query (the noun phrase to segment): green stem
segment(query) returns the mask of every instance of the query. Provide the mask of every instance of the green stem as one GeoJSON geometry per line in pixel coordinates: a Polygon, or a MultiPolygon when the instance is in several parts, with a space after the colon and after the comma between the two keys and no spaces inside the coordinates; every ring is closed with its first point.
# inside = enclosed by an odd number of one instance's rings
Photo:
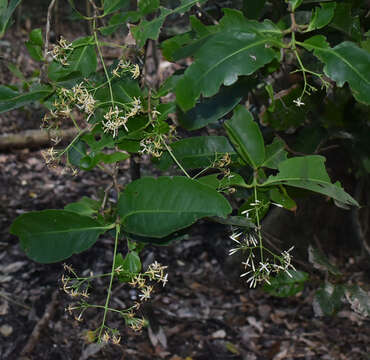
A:
{"type": "Polygon", "coordinates": [[[118,243],[118,239],[120,231],[120,225],[116,224],[116,232],[114,248],[113,256],[112,267],[109,286],[108,288],[106,300],[104,307],[104,311],[103,318],[98,337],[99,341],[100,342],[103,330],[104,331],[107,314],[109,310],[109,303],[112,291],[112,286],[113,282],[116,258],[118,243]]]}
{"type": "Polygon", "coordinates": [[[255,210],[256,215],[257,227],[259,242],[260,254],[262,264],[263,262],[263,245],[261,231],[259,214],[258,209],[257,187],[257,177],[256,170],[255,170],[253,182],[254,194],[255,210]]]}
{"type": "Polygon", "coordinates": [[[70,117],[74,125],[80,133],[81,130],[76,121],[74,118],[75,117],[71,114],[70,113],[70,117]]]}
{"type": "Polygon", "coordinates": [[[191,179],[191,177],[179,162],[168,145],[166,143],[163,139],[162,142],[166,148],[166,149],[172,158],[178,166],[189,179],[191,179]]]}
{"type": "Polygon", "coordinates": [[[74,146],[74,144],[79,138],[83,133],[87,131],[86,129],[83,129],[79,131],[79,132],[74,138],[68,146],[58,154],[58,158],[59,158],[70,149],[73,144],[74,146]]]}
{"type": "Polygon", "coordinates": [[[304,66],[296,49],[295,48],[295,44],[294,47],[293,51],[296,57],[302,72],[304,81],[304,87],[301,95],[300,97],[301,99],[306,92],[307,85],[306,70],[304,66]]]}
{"type": "Polygon", "coordinates": [[[113,93],[111,84],[111,80],[108,73],[104,60],[99,43],[99,41],[97,35],[96,25],[96,21],[94,18],[93,23],[93,29],[95,44],[97,48],[98,52],[104,71],[108,84],[109,88],[112,106],[114,106],[115,102],[114,101],[113,93]]]}

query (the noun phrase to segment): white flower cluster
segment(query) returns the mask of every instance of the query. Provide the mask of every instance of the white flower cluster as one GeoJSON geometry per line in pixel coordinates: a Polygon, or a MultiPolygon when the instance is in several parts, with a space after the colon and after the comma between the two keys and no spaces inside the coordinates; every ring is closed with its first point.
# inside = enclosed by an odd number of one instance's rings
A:
{"type": "Polygon", "coordinates": [[[243,277],[248,276],[247,282],[252,289],[259,283],[262,282],[270,283],[269,279],[272,274],[284,271],[291,277],[289,269],[295,270],[295,269],[291,262],[292,258],[290,254],[294,247],[292,247],[288,250],[283,252],[279,255],[274,254],[270,251],[265,249],[258,241],[258,235],[255,231],[251,232],[235,231],[230,237],[237,245],[236,247],[229,250],[229,255],[232,255],[241,250],[247,251],[248,255],[246,261],[242,263],[247,271],[240,275],[243,277]],[[273,259],[271,263],[267,257],[263,262],[261,254],[267,251],[273,259]],[[259,260],[256,261],[256,250],[260,255],[259,260]]]}
{"type": "Polygon", "coordinates": [[[73,48],[72,44],[67,42],[65,38],[61,37],[59,41],[57,46],[56,44],[53,48],[48,54],[50,54],[54,60],[60,63],[65,66],[69,65],[68,64],[67,59],[71,52],[72,52],[73,48]]]}
{"type": "Polygon", "coordinates": [[[133,101],[127,105],[127,109],[123,110],[118,108],[118,106],[110,107],[109,111],[104,115],[105,122],[104,120],[102,124],[105,133],[109,131],[113,133],[113,137],[117,137],[119,128],[124,127],[125,130],[128,131],[127,125],[126,124],[129,118],[133,117],[142,111],[142,108],[140,99],[134,97],[133,101]]]}

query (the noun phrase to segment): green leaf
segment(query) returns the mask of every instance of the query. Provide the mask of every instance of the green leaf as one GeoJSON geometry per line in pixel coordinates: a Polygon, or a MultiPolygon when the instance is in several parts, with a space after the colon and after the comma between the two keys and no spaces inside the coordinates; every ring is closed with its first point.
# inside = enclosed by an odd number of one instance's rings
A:
{"type": "Polygon", "coordinates": [[[83,197],[81,200],[69,204],[64,207],[64,210],[76,213],[83,216],[90,216],[97,213],[100,207],[101,203],[100,201],[97,201],[87,197],[83,197]]]}
{"type": "Polygon", "coordinates": [[[198,178],[198,181],[205,185],[209,186],[218,191],[222,191],[228,188],[235,186],[243,187],[247,187],[247,186],[244,180],[239,174],[231,172],[229,176],[223,176],[225,175],[219,173],[217,174],[213,174],[205,176],[198,178]]]}
{"type": "Polygon", "coordinates": [[[146,15],[151,13],[157,10],[160,5],[160,1],[158,0],[139,0],[138,6],[141,13],[141,14],[146,15]]]}
{"type": "Polygon", "coordinates": [[[131,281],[133,277],[141,271],[142,266],[140,258],[136,251],[129,251],[124,258],[120,253],[116,255],[114,268],[117,274],[118,278],[120,282],[126,282],[131,281]],[[119,268],[120,271],[116,270],[119,268]]]}
{"type": "Polygon", "coordinates": [[[292,13],[293,12],[302,4],[303,0],[286,0],[286,3],[287,1],[290,5],[292,13]]]}
{"type": "MultiPolygon", "coordinates": [[[[227,153],[231,155],[235,155],[235,152],[225,136],[200,136],[198,137],[189,137],[170,144],[173,154],[183,167],[187,169],[191,169],[202,168],[210,166],[227,153]]],[[[167,170],[174,162],[168,152],[165,152],[162,156],[159,163],[161,170],[167,170]]]]}
{"type": "Polygon", "coordinates": [[[285,208],[291,211],[296,211],[297,207],[296,202],[286,193],[285,189],[283,189],[273,188],[273,189],[269,191],[269,195],[272,202],[279,204],[285,208]]]}
{"type": "Polygon", "coordinates": [[[43,60],[43,56],[42,52],[43,44],[42,32],[40,28],[32,30],[29,36],[29,40],[25,44],[31,57],[35,60],[37,61],[41,61],[43,60]]]}
{"type": "Polygon", "coordinates": [[[345,291],[345,295],[348,302],[350,303],[352,310],[364,317],[370,316],[370,293],[365,291],[360,287],[357,285],[352,285],[354,286],[350,286],[346,287],[345,291]]]}
{"type": "Polygon", "coordinates": [[[70,164],[77,167],[80,167],[81,159],[85,157],[87,155],[86,148],[86,144],[80,139],[76,140],[73,144],[71,144],[67,152],[67,159],[70,164]]]}
{"type": "Polygon", "coordinates": [[[110,154],[100,153],[92,156],[90,155],[86,155],[85,157],[81,158],[79,166],[82,170],[88,171],[92,170],[96,165],[102,162],[102,163],[109,164],[127,160],[130,156],[129,154],[118,151],[110,154]]]}
{"type": "Polygon", "coordinates": [[[304,287],[304,283],[308,280],[309,276],[307,273],[300,271],[289,270],[290,277],[286,272],[281,271],[274,277],[269,278],[271,285],[265,284],[263,288],[264,290],[274,296],[279,297],[288,297],[296,295],[298,292],[302,291],[304,287]]]}
{"type": "MultiPolygon", "coordinates": [[[[352,2],[338,2],[336,6],[334,17],[330,25],[332,27],[338,30],[343,32],[354,40],[359,42],[362,38],[362,34],[359,16],[352,16],[352,2]]],[[[355,11],[357,12],[357,8],[355,11]]]]}
{"type": "Polygon", "coordinates": [[[226,199],[216,191],[207,186],[202,184],[195,180],[177,176],[178,177],[160,177],[156,179],[151,177],[142,178],[129,184],[121,195],[118,204],[118,214],[120,215],[124,231],[138,235],[159,238],[164,237],[178,230],[188,227],[199,219],[210,216],[217,216],[224,217],[230,213],[232,209],[230,205],[226,199]]]}
{"type": "Polygon", "coordinates": [[[27,213],[20,216],[14,221],[9,231],[20,238],[22,248],[32,260],[42,263],[51,263],[61,261],[69,257],[74,254],[84,251],[91,247],[96,241],[100,234],[104,233],[109,227],[103,227],[97,221],[85,216],[82,216],[75,213],[63,210],[46,210],[27,213]]]}
{"type": "Polygon", "coordinates": [[[370,53],[359,47],[354,43],[346,41],[341,43],[332,49],[327,42],[325,37],[321,35],[317,35],[301,43],[306,49],[313,50],[314,55],[318,58],[325,64],[324,69],[324,74],[336,82],[339,87],[342,87],[345,82],[348,82],[353,95],[357,101],[370,105],[370,53]]]}
{"type": "Polygon", "coordinates": [[[260,68],[273,60],[276,55],[275,51],[270,47],[271,43],[277,43],[273,37],[250,32],[243,32],[236,28],[211,35],[195,55],[196,58],[194,62],[186,71],[183,78],[178,81],[176,88],[176,98],[177,102],[184,112],[193,107],[201,94],[206,97],[212,96],[218,92],[222,84],[229,86],[236,82],[239,75],[250,75],[260,68]]]}
{"type": "Polygon", "coordinates": [[[345,205],[359,206],[356,200],[343,190],[339,182],[332,184],[325,168],[325,158],[321,156],[313,155],[312,156],[298,157],[291,158],[282,162],[278,166],[279,172],[276,176],[271,176],[262,184],[259,186],[269,186],[281,184],[284,185],[301,188],[322,194],[330,197],[345,205]]]}
{"type": "Polygon", "coordinates": [[[104,10],[103,15],[107,15],[112,13],[122,8],[130,5],[130,0],[104,0],[104,10]]]}
{"type": "Polygon", "coordinates": [[[266,146],[266,152],[265,159],[262,165],[260,166],[265,167],[267,167],[273,169],[277,169],[279,164],[287,159],[287,153],[285,149],[286,144],[285,143],[281,138],[275,137],[272,143],[266,146]]]}
{"type": "Polygon", "coordinates": [[[48,74],[49,78],[53,81],[61,81],[69,75],[75,72],[85,77],[96,71],[97,61],[97,55],[96,57],[94,42],[92,37],[86,37],[75,40],[72,44],[73,50],[67,60],[69,64],[65,66],[55,61],[50,64],[48,70],[48,74]]]}
{"type": "Polygon", "coordinates": [[[334,16],[334,12],[337,4],[334,2],[330,2],[332,3],[322,3],[321,2],[320,7],[315,7],[315,8],[313,12],[311,20],[306,31],[306,32],[316,30],[324,27],[330,23],[334,16]]]}
{"type": "Polygon", "coordinates": [[[127,23],[128,22],[137,22],[140,18],[140,13],[135,11],[127,11],[129,12],[122,13],[118,13],[112,16],[109,21],[107,26],[104,26],[97,29],[101,32],[102,36],[107,36],[111,35],[116,31],[117,31],[119,27],[127,23]]]}
{"type": "Polygon", "coordinates": [[[188,130],[194,130],[199,129],[222,118],[222,117],[226,115],[241,101],[242,97],[247,95],[247,93],[255,83],[253,80],[247,79],[243,79],[243,81],[239,81],[234,85],[226,87],[222,87],[218,93],[214,97],[204,99],[193,108],[185,113],[180,110],[178,114],[178,120],[183,127],[188,130]]]}
{"type": "Polygon", "coordinates": [[[40,101],[44,99],[48,96],[52,94],[53,91],[51,86],[47,85],[34,85],[28,93],[17,93],[13,91],[10,98],[11,91],[5,90],[5,86],[0,89],[0,113],[19,108],[26,105],[36,101],[40,101]],[[7,94],[4,98],[3,94],[7,94]]]}
{"type": "Polygon", "coordinates": [[[10,0],[8,4],[8,0],[1,0],[0,5],[0,38],[3,36],[10,23],[10,19],[17,6],[20,4],[21,0],[10,0]]]}
{"type": "Polygon", "coordinates": [[[209,218],[218,223],[226,225],[236,226],[240,228],[251,229],[255,229],[256,227],[251,221],[244,216],[229,216],[225,218],[213,217],[209,218]]]}
{"type": "Polygon", "coordinates": [[[341,307],[344,294],[344,289],[343,285],[334,285],[330,283],[326,283],[323,287],[316,292],[314,297],[313,304],[314,311],[316,316],[331,316],[335,314],[341,307]]]}
{"type": "Polygon", "coordinates": [[[308,248],[308,256],[309,262],[313,264],[314,268],[315,268],[322,271],[326,271],[332,274],[333,275],[338,276],[342,275],[338,268],[330,262],[328,258],[322,252],[315,248],[310,245],[308,248]]]}
{"type": "Polygon", "coordinates": [[[157,40],[160,30],[167,16],[177,13],[183,13],[189,10],[194,4],[203,2],[206,0],[181,0],[181,4],[176,8],[171,10],[171,9],[160,7],[160,15],[154,19],[150,21],[144,20],[137,26],[132,29],[132,33],[137,42],[138,47],[143,47],[148,38],[149,39],[157,40]]]}
{"type": "MultiPolygon", "coordinates": [[[[26,83],[27,83],[27,81],[24,76],[23,74],[18,67],[13,64],[10,63],[8,64],[7,65],[8,68],[14,76],[22,80],[26,83]]],[[[1,94],[0,97],[1,99],[1,94]]]]}
{"type": "Polygon", "coordinates": [[[234,112],[233,117],[224,123],[228,136],[243,160],[251,165],[255,169],[259,167],[264,162],[265,154],[264,141],[260,130],[257,124],[254,120],[250,112],[242,106],[238,106],[234,112]]]}

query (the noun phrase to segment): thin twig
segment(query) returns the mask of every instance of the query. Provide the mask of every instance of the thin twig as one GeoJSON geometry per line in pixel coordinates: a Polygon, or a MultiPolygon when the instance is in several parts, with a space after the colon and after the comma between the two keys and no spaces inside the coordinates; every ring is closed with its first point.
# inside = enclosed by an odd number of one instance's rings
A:
{"type": "Polygon", "coordinates": [[[50,25],[51,21],[52,11],[54,7],[56,0],[52,0],[49,5],[47,15],[46,29],[45,38],[44,57],[45,60],[47,55],[49,45],[50,33],[50,25]]]}
{"type": "Polygon", "coordinates": [[[31,310],[31,307],[28,306],[11,298],[9,295],[3,292],[0,292],[0,297],[2,297],[6,300],[27,310],[31,310]]]}
{"type": "Polygon", "coordinates": [[[45,311],[42,317],[38,322],[34,328],[26,344],[21,353],[21,357],[31,353],[39,340],[42,330],[47,326],[49,322],[52,318],[56,309],[58,302],[57,295],[58,297],[58,289],[53,292],[50,303],[46,307],[45,311]]]}

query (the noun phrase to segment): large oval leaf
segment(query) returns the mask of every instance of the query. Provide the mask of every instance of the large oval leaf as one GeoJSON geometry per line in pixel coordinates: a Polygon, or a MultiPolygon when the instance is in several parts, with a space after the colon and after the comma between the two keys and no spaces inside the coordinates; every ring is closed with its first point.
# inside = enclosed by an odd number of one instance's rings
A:
{"type": "Polygon", "coordinates": [[[243,75],[250,75],[266,64],[272,61],[276,54],[274,50],[269,46],[273,43],[277,43],[274,38],[256,33],[248,32],[242,32],[236,29],[215,34],[208,39],[196,54],[196,60],[186,71],[184,77],[177,83],[176,90],[176,100],[183,111],[188,110],[194,106],[201,94],[207,97],[212,96],[217,93],[222,84],[227,86],[231,85],[237,81],[238,76],[243,75]]]}
{"type": "Polygon", "coordinates": [[[222,87],[216,95],[210,98],[205,98],[189,111],[185,113],[179,110],[178,118],[181,125],[188,130],[195,130],[204,127],[210,123],[215,122],[220,119],[231,111],[249,91],[256,83],[254,79],[247,78],[242,80],[231,86],[227,87],[222,87]]]}
{"type": "Polygon", "coordinates": [[[29,104],[35,101],[40,101],[44,99],[48,96],[52,94],[53,90],[49,85],[36,85],[31,88],[29,92],[25,93],[19,93],[11,89],[4,86],[0,86],[0,113],[16,109],[29,104]]]}
{"type": "Polygon", "coordinates": [[[248,110],[241,106],[240,106],[235,109],[234,115],[231,119],[225,122],[225,127],[228,135],[242,159],[248,163],[254,168],[256,168],[264,162],[265,158],[265,152],[264,141],[260,130],[257,124],[248,110]]]}
{"type": "MultiPolygon", "coordinates": [[[[197,137],[192,137],[183,139],[173,143],[170,146],[172,149],[174,155],[181,165],[188,169],[193,169],[210,166],[222,157],[224,154],[235,155],[235,151],[228,141],[226,137],[222,136],[201,136],[197,137]]],[[[174,162],[168,152],[165,152],[162,156],[159,163],[161,170],[167,170],[174,162]]]]}
{"type": "Polygon", "coordinates": [[[341,43],[333,48],[330,47],[323,35],[317,35],[301,43],[306,49],[313,50],[314,55],[318,58],[325,64],[324,69],[324,73],[330,78],[336,82],[340,88],[347,81],[356,100],[366,104],[370,104],[370,53],[359,47],[354,43],[347,41],[341,43]]]}
{"type": "Polygon", "coordinates": [[[156,179],[151,177],[142,178],[129,184],[120,197],[118,204],[118,212],[121,217],[124,231],[143,236],[158,238],[164,237],[178,230],[189,226],[199,219],[210,216],[217,216],[224,217],[230,213],[232,209],[227,200],[215,190],[194,180],[179,176],[175,177],[160,177],[156,179]]]}
{"type": "Polygon", "coordinates": [[[339,182],[332,184],[325,168],[325,158],[321,156],[313,155],[312,156],[298,157],[291,158],[278,164],[279,173],[275,176],[271,176],[260,186],[268,186],[281,184],[301,188],[322,194],[332,198],[343,204],[355,206],[359,206],[356,200],[352,198],[349,194],[344,191],[339,182]]]}
{"type": "Polygon", "coordinates": [[[100,234],[104,233],[109,227],[103,226],[94,219],[71,212],[63,210],[44,210],[23,214],[14,221],[9,231],[20,238],[21,246],[28,256],[33,260],[42,263],[51,263],[63,260],[74,254],[84,251],[91,247],[96,241],[100,234]]]}

